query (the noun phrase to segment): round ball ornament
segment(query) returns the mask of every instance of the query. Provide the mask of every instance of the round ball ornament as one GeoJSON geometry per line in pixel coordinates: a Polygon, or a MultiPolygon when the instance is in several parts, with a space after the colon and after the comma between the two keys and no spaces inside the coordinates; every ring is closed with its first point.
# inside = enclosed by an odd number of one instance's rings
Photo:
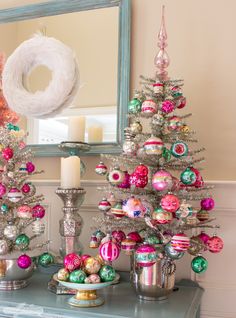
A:
{"type": "Polygon", "coordinates": [[[96,284],[101,282],[101,280],[98,274],[92,274],[87,277],[86,278],[84,282],[84,283],[89,284],[96,284]]]}
{"type": "Polygon", "coordinates": [[[119,257],[120,251],[120,249],[118,243],[114,243],[112,240],[108,240],[110,241],[104,243],[100,245],[99,252],[100,256],[106,261],[110,261],[111,262],[115,260],[119,257]]]}
{"type": "Polygon", "coordinates": [[[171,212],[168,212],[164,210],[160,207],[157,208],[153,210],[155,211],[152,214],[152,220],[156,221],[153,223],[158,224],[166,224],[170,223],[173,219],[173,216],[171,212]]]}
{"type": "Polygon", "coordinates": [[[38,236],[44,233],[45,229],[45,224],[39,219],[35,219],[37,220],[33,222],[31,227],[33,234],[38,236]]]}
{"type": "Polygon", "coordinates": [[[205,246],[204,250],[207,250],[207,243],[210,238],[210,236],[203,231],[198,235],[198,239],[199,237],[205,246]]]}
{"type": "Polygon", "coordinates": [[[152,125],[157,126],[162,126],[165,120],[165,119],[162,113],[160,112],[159,112],[153,116],[152,119],[152,125]]]}
{"type": "Polygon", "coordinates": [[[31,162],[27,162],[26,165],[26,169],[29,174],[33,173],[35,170],[35,165],[31,162]]]}
{"type": "Polygon", "coordinates": [[[155,247],[149,244],[143,244],[138,247],[135,253],[136,264],[142,267],[149,267],[153,265],[154,265],[157,260],[157,253],[155,247]]]}
{"type": "Polygon", "coordinates": [[[4,233],[3,231],[5,237],[10,240],[15,240],[19,233],[19,230],[16,225],[12,224],[7,225],[4,229],[4,233]]]}
{"type": "Polygon", "coordinates": [[[125,175],[123,171],[122,171],[117,167],[118,168],[114,168],[111,172],[109,172],[108,176],[108,180],[111,184],[115,186],[121,184],[124,180],[125,175]]]}
{"type": "Polygon", "coordinates": [[[207,270],[208,266],[208,262],[205,258],[201,256],[198,256],[194,258],[191,263],[191,267],[194,272],[198,274],[203,273],[207,270]]]}
{"type": "Polygon", "coordinates": [[[212,253],[219,253],[223,248],[224,244],[223,240],[219,237],[215,235],[211,237],[210,237],[207,242],[207,246],[209,251],[212,253]]]}
{"type": "Polygon", "coordinates": [[[129,138],[125,140],[122,147],[123,151],[123,153],[127,155],[128,156],[132,156],[136,155],[136,154],[138,147],[138,146],[136,142],[130,139],[130,136],[129,138]]]}
{"type": "Polygon", "coordinates": [[[30,192],[31,188],[29,183],[25,183],[22,187],[21,190],[23,194],[28,194],[30,192]]]}
{"type": "Polygon", "coordinates": [[[106,236],[105,233],[98,229],[99,230],[96,230],[93,234],[97,239],[100,243],[102,239],[106,236]]]}
{"type": "Polygon", "coordinates": [[[95,170],[96,174],[101,175],[106,175],[107,171],[107,167],[101,160],[99,163],[95,168],[95,170]]]}
{"type": "Polygon", "coordinates": [[[140,122],[141,121],[135,120],[130,126],[130,131],[136,135],[136,134],[140,134],[141,133],[143,128],[140,122]]]}
{"type": "Polygon", "coordinates": [[[175,251],[182,252],[187,251],[190,245],[190,238],[185,235],[184,233],[180,233],[175,235],[174,235],[171,240],[171,245],[175,251]]]}
{"type": "Polygon", "coordinates": [[[145,188],[148,183],[148,177],[146,176],[141,177],[139,174],[133,173],[132,176],[135,177],[135,187],[138,188],[145,188]]]}
{"type": "Polygon", "coordinates": [[[154,245],[155,247],[159,247],[162,242],[160,238],[158,236],[154,235],[150,235],[146,237],[145,238],[144,242],[148,244],[154,245]]]}
{"type": "Polygon", "coordinates": [[[142,104],[141,101],[137,98],[133,98],[128,104],[128,112],[131,114],[135,114],[141,111],[142,104]]]}
{"type": "Polygon", "coordinates": [[[187,251],[190,255],[196,256],[197,255],[202,251],[205,249],[205,245],[201,239],[197,236],[194,236],[190,238],[190,245],[187,251]]]}
{"type": "Polygon", "coordinates": [[[137,243],[141,243],[142,241],[142,239],[139,233],[137,232],[131,232],[127,234],[127,238],[128,238],[136,242],[137,243]]]}
{"type": "Polygon", "coordinates": [[[103,265],[100,270],[99,272],[99,276],[100,276],[102,282],[109,282],[114,280],[116,276],[116,273],[113,267],[109,265],[103,265]]]}
{"type": "Polygon", "coordinates": [[[185,97],[181,97],[177,100],[176,105],[178,109],[180,109],[184,108],[186,105],[186,98],[185,97]]]}
{"type": "Polygon", "coordinates": [[[126,171],[124,171],[124,179],[122,183],[118,185],[118,188],[126,189],[130,188],[130,176],[128,172],[126,171]]]}
{"type": "Polygon", "coordinates": [[[102,212],[108,212],[111,208],[111,204],[106,200],[108,199],[104,198],[99,202],[98,207],[98,209],[102,212]]]}
{"type": "Polygon", "coordinates": [[[162,112],[167,114],[172,112],[175,108],[175,106],[174,102],[173,102],[170,100],[166,100],[162,102],[161,106],[161,110],[162,112]]]}
{"type": "Polygon", "coordinates": [[[6,149],[5,147],[2,151],[2,155],[3,159],[5,159],[7,161],[11,159],[12,157],[13,159],[14,153],[13,149],[9,148],[8,146],[6,149]]]}
{"type": "Polygon", "coordinates": [[[151,114],[155,114],[157,111],[157,107],[158,107],[156,103],[152,100],[147,100],[143,102],[142,105],[141,109],[142,113],[151,114]]]}
{"type": "Polygon", "coordinates": [[[69,272],[67,269],[63,268],[62,268],[58,271],[57,275],[58,279],[62,281],[67,281],[69,278],[70,273],[69,272]]]}
{"type": "Polygon", "coordinates": [[[99,242],[98,238],[94,235],[92,235],[90,240],[89,245],[90,248],[94,248],[95,249],[99,247],[99,242]]]}
{"type": "Polygon", "coordinates": [[[186,143],[182,141],[176,141],[178,142],[174,142],[171,147],[171,152],[174,157],[178,158],[182,157],[187,156],[188,152],[188,147],[186,143]]]}
{"type": "Polygon", "coordinates": [[[0,255],[6,255],[9,251],[9,247],[7,241],[4,239],[0,239],[0,255]]]}
{"type": "Polygon", "coordinates": [[[209,211],[213,209],[215,204],[214,205],[214,200],[211,198],[203,198],[205,199],[201,200],[201,208],[204,210],[209,211]]]}
{"type": "Polygon", "coordinates": [[[121,248],[128,256],[133,250],[134,252],[134,250],[136,246],[136,242],[134,240],[127,238],[121,242],[121,248]]]}
{"type": "Polygon", "coordinates": [[[93,257],[91,257],[87,258],[84,262],[84,269],[87,274],[94,274],[98,273],[101,267],[101,264],[98,259],[97,259],[93,257]]]}
{"type": "Polygon", "coordinates": [[[191,170],[191,167],[186,168],[181,174],[180,177],[181,182],[185,185],[194,185],[195,181],[196,183],[197,177],[195,172],[191,170]]]}
{"type": "Polygon", "coordinates": [[[111,214],[115,216],[113,217],[120,218],[121,218],[125,216],[126,214],[124,210],[123,212],[123,207],[121,202],[117,202],[111,209],[111,214]]]}
{"type": "Polygon", "coordinates": [[[179,208],[176,212],[176,218],[181,219],[188,217],[193,215],[193,209],[191,205],[185,202],[182,202],[179,208]]]}
{"type": "Polygon", "coordinates": [[[178,86],[174,86],[172,87],[171,88],[171,95],[176,98],[177,97],[178,97],[182,96],[181,88],[178,86]]]}
{"type": "Polygon", "coordinates": [[[70,272],[74,271],[74,270],[79,268],[81,264],[81,260],[80,256],[74,253],[69,253],[71,254],[67,254],[64,258],[64,259],[63,263],[65,268],[70,272]]]}
{"type": "Polygon", "coordinates": [[[121,230],[116,230],[112,231],[112,237],[119,243],[125,239],[126,237],[125,233],[121,230]]]}
{"type": "Polygon", "coordinates": [[[171,189],[172,185],[172,177],[170,173],[164,170],[159,170],[153,175],[152,180],[152,186],[155,190],[159,191],[163,191],[171,189]]]}
{"type": "Polygon", "coordinates": [[[46,252],[41,255],[39,257],[38,261],[39,265],[41,265],[43,267],[47,267],[53,264],[54,264],[54,259],[53,255],[47,252],[46,252]]]}
{"type": "Polygon", "coordinates": [[[150,137],[149,139],[145,141],[144,146],[145,151],[147,155],[161,155],[163,150],[164,144],[162,140],[160,138],[156,137],[150,137]]]}
{"type": "Polygon", "coordinates": [[[81,256],[81,267],[84,267],[84,263],[86,259],[91,257],[92,256],[88,254],[84,254],[82,255],[81,256]]]}
{"type": "Polygon", "coordinates": [[[143,164],[141,164],[136,167],[134,172],[140,176],[143,177],[148,176],[148,167],[143,164]]]}
{"type": "Polygon", "coordinates": [[[179,209],[180,205],[180,203],[178,197],[172,194],[167,194],[163,197],[162,198],[160,204],[163,209],[168,212],[175,212],[179,209]]]}
{"type": "Polygon", "coordinates": [[[6,193],[6,186],[2,183],[0,183],[0,197],[4,196],[6,193]]]}
{"type": "Polygon", "coordinates": [[[32,217],[38,219],[42,219],[45,215],[45,209],[42,205],[39,204],[35,205],[32,209],[32,217]]]}
{"type": "Polygon", "coordinates": [[[202,221],[206,221],[208,220],[210,216],[208,211],[203,210],[199,210],[201,211],[197,212],[197,216],[196,216],[199,221],[204,222],[202,221]]]}
{"type": "Polygon", "coordinates": [[[154,93],[157,94],[163,94],[163,92],[164,84],[159,82],[157,82],[153,84],[154,93]]]}
{"type": "Polygon", "coordinates": [[[23,196],[21,191],[19,189],[15,188],[11,188],[8,193],[7,196],[9,200],[10,201],[14,203],[16,203],[21,200],[23,196]]]}
{"type": "Polygon", "coordinates": [[[28,40],[24,41],[11,55],[7,60],[2,75],[4,96],[11,107],[16,113],[32,117],[45,118],[60,112],[66,107],[70,105],[74,98],[79,86],[79,76],[77,63],[72,50],[64,44],[54,38],[38,35],[28,40]],[[34,93],[28,91],[23,84],[24,80],[31,71],[40,65],[44,65],[52,71],[52,79],[45,91],[39,90],[34,93]],[[12,90],[18,93],[12,95],[12,90]]]}
{"type": "Polygon", "coordinates": [[[170,131],[179,131],[182,126],[182,121],[180,117],[178,116],[172,116],[168,118],[167,127],[170,131]]]}
{"type": "Polygon", "coordinates": [[[143,217],[144,213],[144,209],[140,199],[133,197],[131,197],[126,200],[123,201],[123,210],[128,217],[133,218],[143,217]]]}
{"type": "Polygon", "coordinates": [[[85,272],[83,270],[79,269],[72,271],[69,275],[69,281],[73,283],[77,283],[80,284],[84,283],[87,276],[85,272]]]}
{"type": "Polygon", "coordinates": [[[170,242],[166,244],[164,250],[165,250],[165,254],[170,258],[174,260],[177,260],[183,257],[184,256],[184,252],[181,252],[176,250],[172,247],[171,242],[170,242]]]}
{"type": "Polygon", "coordinates": [[[20,268],[22,269],[26,269],[30,267],[32,263],[32,261],[30,257],[28,255],[24,254],[18,257],[20,258],[17,259],[17,263],[20,268]]]}
{"type": "Polygon", "coordinates": [[[30,243],[30,241],[29,237],[25,234],[21,234],[17,236],[15,240],[15,244],[18,249],[23,250],[27,249],[30,243]]]}

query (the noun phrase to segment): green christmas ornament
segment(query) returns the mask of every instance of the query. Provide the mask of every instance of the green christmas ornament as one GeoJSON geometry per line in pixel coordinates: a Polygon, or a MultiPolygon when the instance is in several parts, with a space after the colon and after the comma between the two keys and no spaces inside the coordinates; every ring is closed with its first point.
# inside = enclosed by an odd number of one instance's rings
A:
{"type": "Polygon", "coordinates": [[[189,167],[187,168],[181,173],[180,178],[181,182],[186,185],[193,185],[196,181],[197,177],[195,172],[191,170],[191,168],[189,167]]]}
{"type": "Polygon", "coordinates": [[[30,241],[29,237],[25,234],[21,234],[17,236],[15,240],[15,244],[19,249],[23,251],[24,250],[28,248],[30,241]]]}
{"type": "Polygon", "coordinates": [[[71,272],[69,276],[69,281],[73,283],[80,283],[78,284],[84,283],[85,280],[87,276],[85,272],[82,270],[75,270],[71,272]]]}
{"type": "Polygon", "coordinates": [[[208,266],[208,262],[205,258],[201,256],[198,256],[196,257],[192,260],[191,265],[193,271],[198,274],[203,273],[207,270],[208,266]]]}
{"type": "Polygon", "coordinates": [[[171,157],[171,151],[167,148],[164,147],[162,154],[162,156],[168,163],[170,161],[171,157]]]}
{"type": "Polygon", "coordinates": [[[158,245],[162,243],[160,238],[159,238],[155,235],[151,235],[147,237],[146,237],[144,242],[152,245],[158,245]]]}
{"type": "Polygon", "coordinates": [[[131,113],[135,113],[133,114],[140,112],[141,110],[141,108],[142,104],[140,100],[136,98],[133,98],[128,104],[128,112],[131,113]]]}
{"type": "Polygon", "coordinates": [[[14,125],[11,123],[7,123],[7,125],[6,125],[8,130],[20,131],[19,130],[21,129],[19,127],[14,125]]]}
{"type": "Polygon", "coordinates": [[[47,252],[43,253],[43,254],[39,256],[38,263],[40,265],[44,267],[46,267],[52,265],[54,263],[54,259],[53,255],[47,252]]]}
{"type": "Polygon", "coordinates": [[[6,204],[2,204],[0,209],[3,214],[6,214],[7,213],[9,208],[8,207],[6,204]]]}
{"type": "Polygon", "coordinates": [[[113,281],[115,279],[116,273],[113,267],[109,265],[106,265],[102,266],[99,272],[99,276],[100,276],[102,282],[106,282],[113,281]]]}

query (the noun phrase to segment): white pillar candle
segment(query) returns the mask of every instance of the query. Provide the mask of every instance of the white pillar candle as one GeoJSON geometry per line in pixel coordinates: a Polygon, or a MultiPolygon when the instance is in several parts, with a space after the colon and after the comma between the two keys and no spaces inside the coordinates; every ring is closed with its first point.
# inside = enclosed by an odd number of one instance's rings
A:
{"type": "Polygon", "coordinates": [[[103,128],[100,126],[90,126],[88,129],[88,142],[91,143],[101,143],[103,140],[103,128]]]}
{"type": "Polygon", "coordinates": [[[86,118],[83,116],[76,116],[78,117],[73,117],[69,118],[68,137],[68,141],[80,141],[84,142],[85,128],[85,124],[86,118]]]}
{"type": "Polygon", "coordinates": [[[80,158],[76,156],[71,156],[67,158],[61,158],[61,188],[68,189],[75,188],[79,188],[80,186],[80,158]]]}

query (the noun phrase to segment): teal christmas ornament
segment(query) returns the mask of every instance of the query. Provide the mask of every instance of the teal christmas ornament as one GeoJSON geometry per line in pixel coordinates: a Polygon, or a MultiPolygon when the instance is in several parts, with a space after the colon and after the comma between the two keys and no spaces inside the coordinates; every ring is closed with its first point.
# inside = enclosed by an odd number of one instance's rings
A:
{"type": "Polygon", "coordinates": [[[128,111],[129,113],[133,113],[133,114],[137,113],[141,111],[142,104],[140,100],[137,98],[133,98],[128,104],[128,111]]]}
{"type": "Polygon", "coordinates": [[[188,147],[186,143],[182,141],[177,141],[173,143],[171,147],[171,153],[174,157],[178,158],[182,157],[187,156],[188,152],[188,147]]]}
{"type": "Polygon", "coordinates": [[[8,207],[5,203],[1,205],[0,209],[3,214],[6,214],[7,213],[9,208],[8,207]]]}
{"type": "Polygon", "coordinates": [[[29,237],[25,234],[21,234],[17,236],[15,240],[15,244],[19,250],[20,249],[22,251],[28,248],[30,241],[29,237]]]}
{"type": "Polygon", "coordinates": [[[106,282],[113,281],[115,279],[116,273],[113,267],[109,265],[106,265],[102,266],[99,272],[99,276],[100,276],[102,282],[106,282]]]}
{"type": "Polygon", "coordinates": [[[54,259],[53,255],[47,252],[43,253],[43,254],[39,256],[38,263],[40,265],[44,267],[50,266],[50,265],[54,264],[54,259]]]}
{"type": "Polygon", "coordinates": [[[207,270],[208,266],[208,262],[205,258],[201,256],[198,256],[194,258],[191,263],[191,267],[194,272],[198,274],[203,273],[207,270]]]}
{"type": "Polygon", "coordinates": [[[11,123],[7,123],[6,128],[7,126],[8,131],[9,130],[19,131],[20,129],[18,126],[14,125],[11,123]]]}
{"type": "Polygon", "coordinates": [[[75,270],[70,273],[69,277],[69,281],[73,283],[80,283],[78,284],[84,283],[85,280],[87,276],[85,272],[83,270],[77,269],[79,270],[75,270]]]}
{"type": "Polygon", "coordinates": [[[180,177],[181,182],[186,185],[194,185],[195,181],[196,183],[197,177],[197,176],[195,172],[191,170],[191,167],[186,168],[181,174],[180,177]]]}

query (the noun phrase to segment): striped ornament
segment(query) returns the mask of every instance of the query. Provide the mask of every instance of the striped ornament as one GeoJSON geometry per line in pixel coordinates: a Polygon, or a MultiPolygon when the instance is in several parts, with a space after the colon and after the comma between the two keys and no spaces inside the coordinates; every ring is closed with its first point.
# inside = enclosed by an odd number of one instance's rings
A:
{"type": "Polygon", "coordinates": [[[106,261],[112,261],[116,260],[119,256],[120,252],[120,249],[118,244],[113,242],[114,241],[110,240],[100,245],[99,252],[100,256],[106,261]]]}
{"type": "Polygon", "coordinates": [[[163,149],[164,145],[163,141],[159,138],[155,137],[151,137],[144,143],[144,147],[146,154],[151,155],[158,155],[162,154],[163,149]]]}
{"type": "Polygon", "coordinates": [[[174,235],[171,240],[171,245],[173,248],[175,250],[179,252],[183,252],[187,250],[190,246],[190,238],[188,237],[183,233],[179,233],[179,234],[174,235]]]}

